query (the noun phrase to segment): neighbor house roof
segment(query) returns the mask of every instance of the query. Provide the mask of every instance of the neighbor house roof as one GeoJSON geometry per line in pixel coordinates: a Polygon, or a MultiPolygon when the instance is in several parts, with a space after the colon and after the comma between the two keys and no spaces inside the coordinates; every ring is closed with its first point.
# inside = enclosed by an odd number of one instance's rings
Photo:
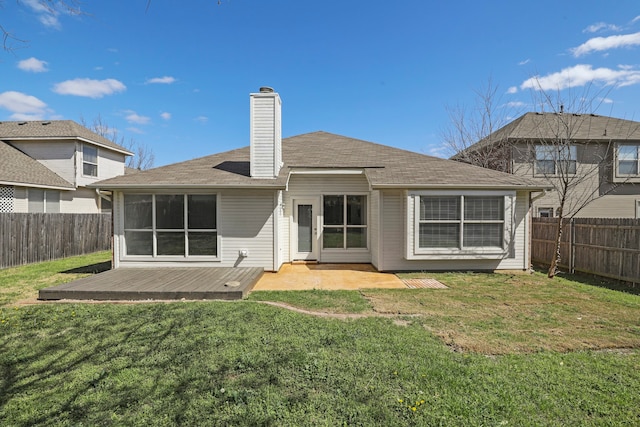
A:
{"type": "Polygon", "coordinates": [[[474,144],[467,148],[467,150],[478,150],[488,145],[503,142],[512,142],[538,140],[549,140],[568,137],[577,142],[601,142],[632,140],[640,140],[640,122],[592,114],[554,113],[540,113],[530,112],[523,115],[474,144]]]}
{"type": "Polygon", "coordinates": [[[74,185],[70,183],[39,162],[7,143],[0,141],[0,184],[5,185],[13,185],[31,187],[61,189],[75,189],[74,185]]]}
{"type": "Polygon", "coordinates": [[[542,189],[541,184],[517,176],[369,142],[320,131],[282,139],[282,156],[284,165],[276,179],[255,179],[250,177],[249,147],[239,149],[157,168],[130,175],[121,176],[97,182],[91,186],[109,189],[130,188],[244,187],[285,188],[289,173],[296,170],[323,169],[362,169],[373,188],[432,188],[436,187],[449,188],[455,187],[474,188],[519,188],[542,189]]]}
{"type": "Polygon", "coordinates": [[[125,148],[75,122],[70,120],[53,120],[51,121],[12,121],[0,122],[0,140],[21,140],[78,139],[131,156],[133,153],[125,148]]]}

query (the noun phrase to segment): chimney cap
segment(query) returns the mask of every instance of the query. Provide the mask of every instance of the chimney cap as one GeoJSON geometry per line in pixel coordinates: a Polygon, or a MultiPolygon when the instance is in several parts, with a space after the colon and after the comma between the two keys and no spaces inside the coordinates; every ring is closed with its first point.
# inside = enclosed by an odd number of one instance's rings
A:
{"type": "Polygon", "coordinates": [[[274,93],[274,89],[270,87],[264,86],[262,87],[260,87],[259,92],[262,93],[274,93]]]}

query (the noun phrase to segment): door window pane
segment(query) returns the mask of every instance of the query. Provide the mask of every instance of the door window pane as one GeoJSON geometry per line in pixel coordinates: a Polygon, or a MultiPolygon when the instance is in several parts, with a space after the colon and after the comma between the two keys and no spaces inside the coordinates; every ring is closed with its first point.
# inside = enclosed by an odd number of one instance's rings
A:
{"type": "Polygon", "coordinates": [[[324,196],[324,225],[344,225],[344,196],[324,196]]]}
{"type": "Polygon", "coordinates": [[[156,195],[156,229],[184,229],[184,195],[156,195]]]}
{"type": "Polygon", "coordinates": [[[338,248],[340,249],[344,247],[344,230],[341,226],[340,228],[334,227],[325,227],[323,231],[323,248],[328,249],[338,248]]]}
{"type": "Polygon", "coordinates": [[[347,225],[366,225],[366,219],[367,215],[366,208],[366,196],[347,196],[347,225]]]}
{"type": "Polygon", "coordinates": [[[347,228],[347,248],[367,248],[367,229],[363,227],[359,227],[357,228],[347,228]]]}
{"type": "Polygon", "coordinates": [[[312,205],[298,205],[297,217],[298,227],[298,253],[307,253],[312,252],[313,224],[312,215],[312,205]]]}

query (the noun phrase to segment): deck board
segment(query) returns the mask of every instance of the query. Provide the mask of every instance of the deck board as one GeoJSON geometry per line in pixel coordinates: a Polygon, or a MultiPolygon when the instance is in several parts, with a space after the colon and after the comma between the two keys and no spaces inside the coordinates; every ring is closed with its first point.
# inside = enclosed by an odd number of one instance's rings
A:
{"type": "Polygon", "coordinates": [[[181,267],[177,268],[122,268],[108,271],[60,285],[40,290],[38,299],[45,300],[69,299],[92,300],[163,300],[186,299],[200,300],[205,299],[242,299],[247,295],[264,272],[262,268],[228,268],[181,267]],[[227,286],[231,282],[239,282],[239,286],[227,286]]]}

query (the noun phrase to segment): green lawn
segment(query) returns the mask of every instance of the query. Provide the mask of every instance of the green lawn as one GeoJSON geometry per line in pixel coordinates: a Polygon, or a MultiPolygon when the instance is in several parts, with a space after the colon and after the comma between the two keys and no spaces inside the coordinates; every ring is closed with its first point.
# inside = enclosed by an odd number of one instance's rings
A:
{"type": "MultiPolygon", "coordinates": [[[[639,425],[640,413],[640,297],[565,280],[548,283],[543,277],[469,274],[437,275],[450,289],[327,293],[318,291],[253,293],[249,301],[122,304],[68,304],[16,305],[8,296],[0,310],[0,426],[62,425],[77,426],[114,425],[262,425],[287,426],[381,425],[386,426],[425,425],[497,426],[572,425],[639,425]],[[551,330],[575,342],[582,333],[579,325],[557,330],[570,314],[583,319],[597,306],[597,313],[622,310],[626,314],[593,321],[609,334],[624,334],[624,345],[605,350],[552,351],[558,341],[551,330]],[[313,311],[371,314],[365,318],[347,320],[314,316],[258,303],[260,299],[283,302],[313,311]],[[482,353],[456,343],[460,336],[447,338],[436,331],[463,329],[465,341],[490,340],[500,351],[482,353]],[[519,343],[528,336],[534,344],[519,343]]],[[[27,286],[37,289],[47,277],[35,274],[27,286]]],[[[6,286],[12,271],[0,271],[0,288],[6,286]]],[[[81,266],[83,258],[71,260],[81,266]]]]}

